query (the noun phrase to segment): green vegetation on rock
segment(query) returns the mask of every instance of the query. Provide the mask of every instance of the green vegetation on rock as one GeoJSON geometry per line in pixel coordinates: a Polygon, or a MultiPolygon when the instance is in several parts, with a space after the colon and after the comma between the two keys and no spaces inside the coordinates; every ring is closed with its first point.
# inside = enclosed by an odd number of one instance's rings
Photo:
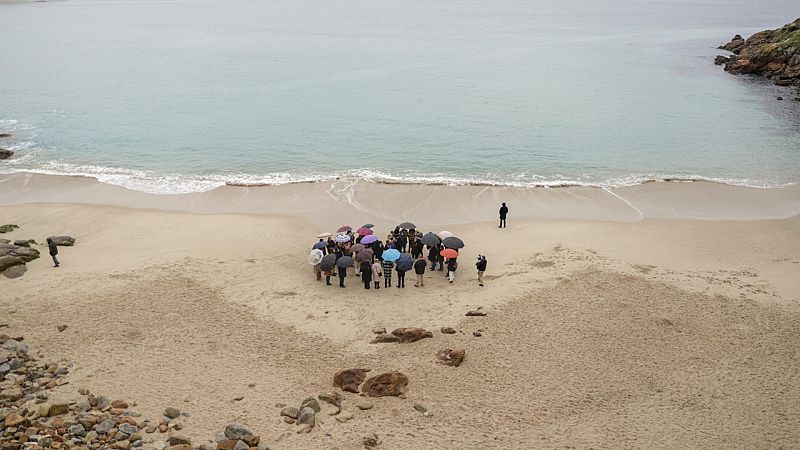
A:
{"type": "Polygon", "coordinates": [[[1,226],[0,227],[0,233],[7,233],[19,228],[19,226],[12,224],[6,224],[1,226]]]}

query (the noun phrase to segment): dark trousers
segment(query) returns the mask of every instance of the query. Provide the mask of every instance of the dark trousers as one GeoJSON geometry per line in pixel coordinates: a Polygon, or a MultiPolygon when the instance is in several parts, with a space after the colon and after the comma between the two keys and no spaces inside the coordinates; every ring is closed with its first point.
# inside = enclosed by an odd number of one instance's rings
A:
{"type": "Polygon", "coordinates": [[[341,269],[338,274],[339,276],[339,286],[341,287],[345,287],[344,282],[346,275],[346,273],[344,269],[341,269]]]}
{"type": "Polygon", "coordinates": [[[384,287],[391,287],[391,276],[384,276],[384,280],[385,282],[384,287]]]}
{"type": "Polygon", "coordinates": [[[399,288],[403,287],[404,289],[405,272],[398,272],[398,283],[397,287],[399,288]]]}
{"type": "Polygon", "coordinates": [[[501,217],[499,227],[506,227],[506,219],[501,217]]]}
{"type": "Polygon", "coordinates": [[[330,280],[331,276],[325,276],[326,285],[331,285],[330,280]]]}
{"type": "Polygon", "coordinates": [[[364,288],[366,289],[370,289],[371,281],[369,280],[365,280],[364,283],[364,288]]]}
{"type": "Polygon", "coordinates": [[[374,284],[375,285],[374,288],[376,289],[380,289],[380,283],[379,281],[375,281],[374,284]]]}
{"type": "Polygon", "coordinates": [[[58,267],[60,264],[56,256],[57,255],[51,255],[55,267],[58,267]]]}

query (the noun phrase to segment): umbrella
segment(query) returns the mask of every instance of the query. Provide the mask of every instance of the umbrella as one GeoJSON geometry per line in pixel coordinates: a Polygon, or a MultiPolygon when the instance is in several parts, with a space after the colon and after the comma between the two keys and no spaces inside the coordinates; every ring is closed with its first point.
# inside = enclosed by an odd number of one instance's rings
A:
{"type": "Polygon", "coordinates": [[[400,228],[403,229],[416,229],[416,225],[410,222],[404,222],[397,226],[400,228]]]}
{"type": "Polygon", "coordinates": [[[437,245],[441,242],[441,238],[435,234],[431,232],[427,232],[422,238],[422,243],[428,246],[433,246],[437,245]]]}
{"type": "Polygon", "coordinates": [[[348,256],[343,256],[336,260],[336,266],[340,268],[352,267],[354,265],[354,261],[352,257],[348,256]]]}
{"type": "Polygon", "coordinates": [[[374,233],[373,232],[370,228],[364,227],[357,229],[357,234],[361,236],[366,236],[371,235],[374,233]]]}
{"type": "Polygon", "coordinates": [[[454,236],[454,234],[448,231],[444,231],[443,229],[438,235],[443,239],[445,238],[454,236]]]}
{"type": "Polygon", "coordinates": [[[369,223],[362,225],[361,229],[362,228],[372,228],[376,225],[369,223]]]}
{"type": "Polygon", "coordinates": [[[413,259],[411,255],[407,253],[402,253],[397,261],[397,266],[399,270],[407,271],[411,269],[413,265],[413,259]]]}
{"type": "Polygon", "coordinates": [[[401,255],[399,251],[395,249],[388,249],[383,252],[382,256],[383,260],[388,261],[394,261],[400,258],[400,254],[401,255]]]}
{"type": "Polygon", "coordinates": [[[332,237],[332,233],[326,232],[322,232],[324,233],[320,233],[317,237],[319,238],[323,238],[332,237]]]}
{"type": "Polygon", "coordinates": [[[320,262],[320,266],[321,270],[325,271],[329,271],[330,270],[335,266],[336,262],[336,255],[334,254],[328,254],[322,258],[320,262]]]}
{"type": "Polygon", "coordinates": [[[459,255],[457,251],[451,248],[447,248],[447,249],[440,251],[440,255],[445,258],[457,258],[459,255]]]}
{"type": "Polygon", "coordinates": [[[370,236],[365,236],[365,237],[361,239],[361,243],[364,244],[370,244],[375,242],[379,239],[374,235],[368,235],[370,236]]]}
{"type": "Polygon", "coordinates": [[[309,264],[314,265],[319,264],[323,258],[323,254],[321,250],[317,249],[313,249],[310,253],[308,259],[309,264]]]}
{"type": "Polygon", "coordinates": [[[356,244],[351,247],[351,251],[354,252],[358,252],[364,249],[365,247],[364,245],[360,244],[356,244]]]}
{"type": "Polygon", "coordinates": [[[351,239],[349,235],[345,234],[340,234],[336,236],[335,240],[337,243],[341,243],[350,242],[351,239]]]}
{"type": "Polygon", "coordinates": [[[337,229],[337,233],[347,232],[353,229],[352,228],[352,227],[348,225],[343,225],[337,229]]]}
{"type": "Polygon", "coordinates": [[[321,241],[316,243],[311,247],[314,249],[322,249],[326,247],[327,246],[326,242],[323,242],[321,241]]]}
{"type": "Polygon", "coordinates": [[[355,259],[356,261],[361,262],[370,260],[374,255],[374,251],[371,249],[363,249],[356,254],[355,259]]]}
{"type": "Polygon", "coordinates": [[[446,248],[459,249],[464,247],[464,242],[460,239],[456,237],[452,236],[451,237],[444,238],[443,243],[446,248]]]}

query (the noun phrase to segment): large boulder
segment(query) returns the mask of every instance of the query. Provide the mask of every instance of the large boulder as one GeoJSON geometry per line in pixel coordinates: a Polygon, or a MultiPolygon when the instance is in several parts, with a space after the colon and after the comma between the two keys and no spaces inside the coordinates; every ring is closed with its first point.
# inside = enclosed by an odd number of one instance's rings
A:
{"type": "Polygon", "coordinates": [[[333,384],[344,391],[355,393],[359,393],[359,387],[366,377],[366,373],[370,371],[370,369],[362,369],[357,368],[353,369],[348,369],[339,371],[335,374],[333,384]]]}
{"type": "Polygon", "coordinates": [[[425,329],[412,327],[410,328],[400,328],[393,330],[391,334],[398,337],[400,343],[414,342],[424,338],[428,338],[433,336],[432,332],[426,331],[425,329]]]}
{"type": "Polygon", "coordinates": [[[61,246],[73,246],[76,239],[70,236],[51,236],[46,239],[49,239],[56,243],[56,245],[61,246]]]}
{"type": "Polygon", "coordinates": [[[14,152],[10,150],[4,148],[0,148],[0,160],[8,159],[9,158],[14,155],[14,152]]]}
{"type": "Polygon", "coordinates": [[[404,395],[407,391],[407,386],[409,381],[406,375],[396,371],[392,371],[367,379],[364,383],[361,389],[363,394],[370,397],[391,396],[399,396],[404,395]]]}
{"type": "Polygon", "coordinates": [[[25,262],[29,262],[34,260],[40,257],[39,251],[32,248],[19,246],[11,244],[0,244],[0,256],[12,256],[17,257],[21,259],[25,262]]]}
{"type": "Polygon", "coordinates": [[[5,270],[18,265],[24,265],[25,263],[21,258],[14,256],[9,255],[0,256],[0,272],[4,272],[5,270]]]}

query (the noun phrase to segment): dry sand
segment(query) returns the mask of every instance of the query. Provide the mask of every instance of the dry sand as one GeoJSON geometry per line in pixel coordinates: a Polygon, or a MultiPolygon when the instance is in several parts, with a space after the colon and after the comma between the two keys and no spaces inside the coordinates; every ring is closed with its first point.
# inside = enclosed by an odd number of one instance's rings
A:
{"type": "Polygon", "coordinates": [[[800,222],[800,190],[736,188],[705,183],[655,184],[608,191],[579,188],[524,190],[478,187],[380,186],[347,182],[259,188],[223,188],[204,194],[153,196],[81,179],[18,174],[0,177],[0,223],[17,223],[21,228],[2,237],[42,239],[55,233],[76,236],[76,247],[61,247],[62,268],[52,269],[46,256],[29,264],[29,272],[15,280],[0,279],[0,321],[48,356],[75,361],[69,385],[56,389],[56,397],[76,399],[78,387],[137,402],[137,410],[155,419],[167,405],[191,412],[184,431],[200,445],[234,419],[254,429],[272,449],[359,448],[361,435],[374,430],[384,441],[379,448],[799,448],[800,444],[800,222]],[[364,290],[351,272],[346,290],[316,282],[305,260],[314,235],[337,225],[374,222],[382,235],[399,220],[413,220],[425,230],[449,229],[467,241],[455,284],[448,285],[439,271],[427,276],[425,288],[364,290]],[[355,409],[358,396],[346,393],[343,407],[356,415],[344,425],[326,416],[318,429],[306,435],[281,420],[277,403],[295,404],[306,397],[328,391],[337,369],[367,367],[375,373],[397,368],[411,378],[407,398],[378,398],[368,412],[355,409]],[[368,345],[374,327],[420,326],[434,331],[434,337],[410,344],[368,345]],[[466,360],[458,369],[435,363],[435,353],[442,348],[465,348],[466,360]],[[487,284],[479,289],[472,263],[478,253],[488,254],[487,284]],[[512,211],[507,230],[490,221],[500,200],[509,201],[512,211]],[[412,408],[418,402],[429,406],[434,416],[426,418],[412,408]],[[486,317],[463,317],[479,305],[489,312],[486,317]],[[439,333],[445,325],[460,331],[453,336],[439,333]]]}

